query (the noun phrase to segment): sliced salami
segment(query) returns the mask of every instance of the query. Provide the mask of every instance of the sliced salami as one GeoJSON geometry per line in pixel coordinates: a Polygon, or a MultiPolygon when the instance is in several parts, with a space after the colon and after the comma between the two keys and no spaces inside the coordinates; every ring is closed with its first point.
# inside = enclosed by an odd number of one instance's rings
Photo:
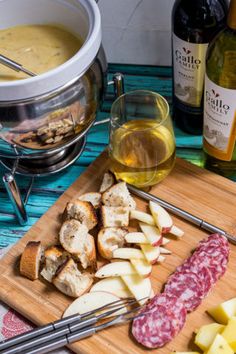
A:
{"type": "Polygon", "coordinates": [[[182,270],[184,271],[174,273],[169,279],[166,284],[164,290],[165,293],[171,294],[177,297],[181,301],[188,312],[190,312],[197,308],[200,304],[203,297],[204,297],[203,286],[202,282],[195,272],[194,273],[188,270],[182,270]]]}
{"type": "Polygon", "coordinates": [[[143,316],[137,318],[133,321],[132,332],[137,341],[148,348],[160,348],[173,339],[180,331],[183,327],[186,319],[186,313],[193,311],[196,307],[200,305],[201,301],[208,293],[217,280],[223,275],[226,270],[229,257],[229,245],[226,238],[218,234],[214,234],[201,241],[195,251],[182,265],[178,267],[175,273],[170,276],[165,286],[163,293],[153,297],[147,306],[142,310],[143,316]]]}
{"type": "Polygon", "coordinates": [[[188,272],[192,272],[196,274],[199,280],[199,286],[203,287],[202,288],[203,297],[206,297],[209,292],[211,288],[214,284],[215,282],[213,278],[210,270],[205,266],[204,265],[204,261],[202,264],[198,265],[192,264],[190,260],[189,262],[186,262],[178,268],[178,272],[186,271],[188,272]]]}
{"type": "Polygon", "coordinates": [[[159,305],[158,296],[154,297],[151,302],[146,306],[142,312],[144,315],[137,318],[133,321],[132,329],[132,333],[136,340],[141,344],[149,348],[158,348],[162,347],[173,339],[179,332],[182,328],[185,322],[186,318],[186,311],[181,303],[179,303],[177,298],[173,297],[173,301],[170,301],[170,296],[166,294],[166,303],[164,296],[160,302],[163,303],[159,305]],[[170,307],[171,303],[173,303],[174,307],[170,307]]]}

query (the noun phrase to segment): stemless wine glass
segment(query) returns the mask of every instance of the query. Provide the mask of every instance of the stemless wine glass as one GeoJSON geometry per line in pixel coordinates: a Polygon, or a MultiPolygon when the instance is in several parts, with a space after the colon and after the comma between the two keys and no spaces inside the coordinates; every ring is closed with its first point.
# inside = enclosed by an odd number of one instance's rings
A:
{"type": "Polygon", "coordinates": [[[113,104],[111,110],[109,152],[111,159],[111,169],[115,174],[117,179],[121,179],[137,187],[142,188],[154,185],[164,179],[169,173],[174,166],[175,158],[175,141],[172,123],[169,113],[169,106],[166,100],[160,95],[154,92],[143,90],[138,90],[129,92],[119,97],[113,104]]]}

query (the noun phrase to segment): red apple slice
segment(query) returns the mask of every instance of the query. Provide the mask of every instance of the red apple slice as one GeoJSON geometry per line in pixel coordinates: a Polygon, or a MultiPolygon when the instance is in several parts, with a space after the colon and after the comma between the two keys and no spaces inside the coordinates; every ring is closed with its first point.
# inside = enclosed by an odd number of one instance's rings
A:
{"type": "Polygon", "coordinates": [[[149,214],[141,211],[135,210],[131,210],[130,214],[130,218],[132,219],[136,219],[137,220],[145,223],[151,225],[155,226],[155,222],[152,216],[152,215],[149,214]]]}
{"type": "MultiPolygon", "coordinates": [[[[72,302],[66,310],[63,315],[63,317],[67,317],[76,314],[83,314],[87,312],[95,310],[101,307],[112,303],[119,300],[119,297],[111,293],[102,291],[97,291],[95,292],[87,293],[81,296],[72,302]]],[[[123,308],[111,315],[110,316],[118,315],[124,313],[126,313],[127,309],[124,305],[124,308],[123,308]]],[[[101,313],[107,310],[101,310],[100,313],[101,313]]]]}
{"type": "Polygon", "coordinates": [[[163,263],[165,261],[166,257],[162,255],[160,255],[157,260],[157,263],[163,263]]]}
{"type": "Polygon", "coordinates": [[[151,212],[156,224],[161,232],[162,233],[166,233],[170,232],[172,225],[173,227],[173,222],[171,217],[165,209],[158,204],[151,201],[150,200],[149,205],[151,212]]]}
{"type": "Polygon", "coordinates": [[[108,277],[110,278],[105,278],[101,280],[94,284],[90,290],[90,292],[98,291],[102,291],[109,292],[121,298],[125,298],[132,297],[132,294],[127,287],[121,277],[108,277]]]}
{"type": "Polygon", "coordinates": [[[151,289],[152,289],[151,285],[150,278],[142,278],[138,274],[134,275],[130,275],[122,276],[122,279],[125,283],[137,301],[142,305],[148,300],[151,293],[151,289]]]}
{"type": "Polygon", "coordinates": [[[150,245],[144,244],[140,244],[141,248],[146,259],[150,264],[152,264],[156,263],[160,255],[160,248],[158,247],[154,247],[150,245]]]}
{"type": "Polygon", "coordinates": [[[128,259],[143,259],[145,258],[141,250],[133,248],[132,248],[126,247],[128,248],[119,248],[113,251],[113,258],[128,259]]]}
{"type": "Polygon", "coordinates": [[[123,261],[119,262],[115,262],[107,264],[103,266],[95,273],[95,277],[100,278],[115,277],[123,275],[127,275],[135,274],[137,273],[135,269],[131,264],[130,262],[126,261],[123,261]]]}
{"type": "Polygon", "coordinates": [[[163,247],[160,247],[160,253],[163,254],[169,255],[173,253],[169,250],[163,247]]]}
{"type": "Polygon", "coordinates": [[[142,259],[131,259],[130,261],[133,266],[138,274],[143,277],[146,277],[150,275],[152,270],[152,268],[151,264],[146,261],[148,260],[142,259]]]}
{"type": "Polygon", "coordinates": [[[175,236],[179,238],[180,238],[184,235],[184,231],[177,227],[178,226],[173,225],[170,230],[169,232],[175,236]]]}
{"type": "Polygon", "coordinates": [[[127,243],[132,243],[141,244],[139,243],[145,244],[147,243],[148,245],[149,242],[144,234],[145,233],[139,232],[132,232],[134,233],[129,233],[125,235],[125,239],[127,243]]]}
{"type": "Polygon", "coordinates": [[[154,246],[159,246],[162,242],[162,236],[160,232],[157,227],[153,226],[140,222],[139,225],[142,231],[151,245],[154,246]]]}
{"type": "Polygon", "coordinates": [[[163,245],[163,246],[169,243],[170,241],[171,240],[165,237],[162,237],[162,241],[161,245],[163,245]]]}

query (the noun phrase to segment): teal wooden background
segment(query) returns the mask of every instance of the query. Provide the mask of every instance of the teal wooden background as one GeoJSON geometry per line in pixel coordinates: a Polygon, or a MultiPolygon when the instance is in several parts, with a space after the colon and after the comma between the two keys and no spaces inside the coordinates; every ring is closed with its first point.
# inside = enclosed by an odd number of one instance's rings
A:
{"type": "MultiPolygon", "coordinates": [[[[8,198],[1,180],[0,191],[0,248],[16,242],[48,209],[56,200],[79,176],[86,168],[104,149],[108,142],[108,124],[93,127],[88,134],[86,147],[81,157],[72,166],[62,173],[45,178],[39,178],[35,180],[30,198],[27,205],[27,209],[29,216],[29,222],[27,226],[19,226],[15,218],[11,204],[8,198]]],[[[154,91],[159,93],[165,97],[171,106],[171,92],[172,88],[171,71],[171,67],[160,67],[121,65],[109,64],[108,79],[112,79],[113,74],[117,72],[122,72],[125,76],[125,91],[140,89],[145,89],[154,91]]],[[[176,141],[177,147],[177,155],[190,161],[198,165],[202,166],[202,153],[201,149],[202,141],[202,136],[191,136],[183,133],[175,128],[176,141]]],[[[100,110],[97,115],[97,121],[109,117],[109,113],[113,97],[112,92],[112,88],[110,87],[100,110]]],[[[23,192],[29,182],[28,178],[23,178],[18,176],[17,181],[23,192]]],[[[0,174],[2,175],[4,170],[0,166],[0,174]]]]}

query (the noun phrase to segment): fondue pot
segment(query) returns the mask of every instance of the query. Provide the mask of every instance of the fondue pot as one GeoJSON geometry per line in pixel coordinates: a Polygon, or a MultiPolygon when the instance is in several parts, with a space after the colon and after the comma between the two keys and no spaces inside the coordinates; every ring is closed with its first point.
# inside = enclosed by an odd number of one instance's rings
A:
{"type": "MultiPolygon", "coordinates": [[[[101,43],[101,21],[99,9],[94,0],[0,0],[0,30],[13,26],[31,24],[60,24],[83,40],[82,48],[70,59],[63,64],[47,72],[34,77],[16,81],[0,82],[0,161],[10,171],[4,175],[3,180],[21,225],[27,222],[27,217],[24,205],[14,177],[15,173],[32,176],[39,176],[51,173],[57,172],[71,164],[79,155],[84,145],[85,140],[84,135],[93,124],[106,87],[106,77],[107,63],[101,43]],[[46,171],[42,168],[46,167],[46,171]]],[[[115,78],[117,91],[121,87],[119,83],[120,77],[115,78]]]]}

